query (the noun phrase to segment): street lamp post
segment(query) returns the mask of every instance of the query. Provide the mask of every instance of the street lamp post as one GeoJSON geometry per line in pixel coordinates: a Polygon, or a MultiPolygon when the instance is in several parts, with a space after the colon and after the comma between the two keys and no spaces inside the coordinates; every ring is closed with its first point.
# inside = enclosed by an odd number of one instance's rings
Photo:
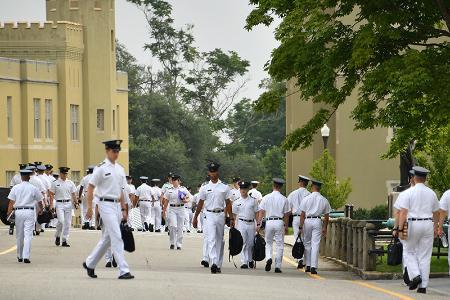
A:
{"type": "Polygon", "coordinates": [[[326,125],[328,124],[324,124],[322,128],[321,129],[321,133],[323,140],[324,145],[324,149],[327,149],[327,146],[330,133],[330,128],[326,125]]]}

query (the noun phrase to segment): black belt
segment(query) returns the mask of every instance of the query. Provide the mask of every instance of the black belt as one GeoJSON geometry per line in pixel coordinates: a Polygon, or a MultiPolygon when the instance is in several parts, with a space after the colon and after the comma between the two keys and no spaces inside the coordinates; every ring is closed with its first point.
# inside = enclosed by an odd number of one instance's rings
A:
{"type": "Polygon", "coordinates": [[[114,202],[119,202],[118,198],[117,200],[115,199],[101,198],[99,198],[100,201],[107,202],[111,202],[116,203],[114,202]]]}
{"type": "Polygon", "coordinates": [[[220,213],[224,212],[224,209],[219,209],[209,210],[207,209],[208,212],[216,213],[220,213]]]}
{"type": "Polygon", "coordinates": [[[16,207],[18,208],[14,208],[14,210],[34,210],[34,207],[16,207]]]}
{"type": "Polygon", "coordinates": [[[421,221],[430,220],[434,220],[431,218],[408,218],[408,221],[421,221]]]}
{"type": "Polygon", "coordinates": [[[151,202],[153,200],[149,200],[141,199],[139,201],[151,202]]]}
{"type": "Polygon", "coordinates": [[[252,220],[245,219],[239,218],[240,221],[249,222],[254,222],[254,219],[252,220]]]}
{"type": "Polygon", "coordinates": [[[268,217],[270,218],[266,218],[266,220],[283,220],[283,218],[279,217],[268,217]]]}
{"type": "Polygon", "coordinates": [[[180,207],[184,206],[184,204],[170,204],[171,207],[180,207]]]}
{"type": "Polygon", "coordinates": [[[302,215],[300,214],[293,214],[293,217],[300,216],[302,215]]]}
{"type": "Polygon", "coordinates": [[[70,200],[56,200],[56,202],[64,203],[72,201],[70,200]]]}
{"type": "Polygon", "coordinates": [[[306,219],[317,219],[315,218],[319,219],[322,217],[319,216],[307,216],[306,219]]]}

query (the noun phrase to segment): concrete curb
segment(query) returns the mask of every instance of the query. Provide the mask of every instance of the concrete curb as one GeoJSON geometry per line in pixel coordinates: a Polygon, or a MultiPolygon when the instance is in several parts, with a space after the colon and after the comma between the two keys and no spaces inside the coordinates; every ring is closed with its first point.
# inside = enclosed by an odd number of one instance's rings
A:
{"type": "MultiPolygon", "coordinates": [[[[328,260],[342,266],[345,270],[350,271],[361,277],[361,279],[366,280],[396,280],[403,279],[403,274],[401,273],[384,272],[370,271],[364,271],[356,267],[349,265],[345,262],[339,259],[328,257],[321,256],[321,258],[328,260]]],[[[443,272],[437,272],[433,273],[430,273],[430,278],[448,278],[450,274],[443,272]]],[[[294,246],[288,242],[284,242],[285,245],[290,247],[294,246]]]]}

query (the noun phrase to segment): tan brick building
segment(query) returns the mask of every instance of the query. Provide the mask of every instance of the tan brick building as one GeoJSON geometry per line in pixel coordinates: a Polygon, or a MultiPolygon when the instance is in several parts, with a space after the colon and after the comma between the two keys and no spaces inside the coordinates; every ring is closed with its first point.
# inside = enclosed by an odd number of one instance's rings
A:
{"type": "Polygon", "coordinates": [[[17,169],[19,163],[41,161],[52,164],[56,167],[63,165],[71,166],[71,177],[76,183],[83,175],[87,165],[99,163],[104,157],[104,150],[101,140],[119,138],[124,140],[120,162],[128,171],[128,82],[126,73],[116,71],[115,50],[115,13],[114,0],[46,0],[47,22],[42,24],[25,22],[9,23],[0,23],[0,121],[4,125],[0,125],[0,186],[9,186],[9,181],[17,169]]]}

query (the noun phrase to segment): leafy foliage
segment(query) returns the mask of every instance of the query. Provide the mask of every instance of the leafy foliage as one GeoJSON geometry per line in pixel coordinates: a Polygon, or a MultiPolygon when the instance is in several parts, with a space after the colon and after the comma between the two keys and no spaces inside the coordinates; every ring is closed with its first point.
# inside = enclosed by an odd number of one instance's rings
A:
{"type": "Polygon", "coordinates": [[[353,215],[353,219],[356,220],[387,220],[388,216],[388,209],[387,205],[378,205],[370,209],[358,208],[354,211],[353,215]]]}
{"type": "Polygon", "coordinates": [[[338,182],[336,178],[336,165],[334,159],[326,148],[320,158],[314,161],[310,175],[311,177],[320,181],[323,183],[321,190],[321,194],[326,198],[327,198],[332,208],[335,209],[342,207],[347,199],[352,190],[350,180],[350,178],[347,178],[338,182]]]}
{"type": "MultiPolygon", "coordinates": [[[[273,52],[267,69],[274,80],[281,81],[296,78],[299,95],[303,101],[311,101],[326,104],[304,126],[292,132],[286,139],[284,145],[285,149],[293,150],[311,145],[313,136],[355,89],[359,89],[358,102],[352,113],[355,129],[364,130],[380,127],[396,127],[396,134],[385,157],[394,157],[405,149],[410,141],[417,141],[416,149],[422,149],[434,140],[434,132],[449,124],[450,102],[450,2],[446,0],[422,1],[400,0],[382,1],[345,0],[297,0],[249,0],[255,7],[247,18],[247,30],[260,24],[268,26],[277,18],[282,20],[274,33],[280,44],[273,52]]],[[[265,107],[276,106],[276,98],[272,98],[273,106],[266,103],[265,107]]]]}

